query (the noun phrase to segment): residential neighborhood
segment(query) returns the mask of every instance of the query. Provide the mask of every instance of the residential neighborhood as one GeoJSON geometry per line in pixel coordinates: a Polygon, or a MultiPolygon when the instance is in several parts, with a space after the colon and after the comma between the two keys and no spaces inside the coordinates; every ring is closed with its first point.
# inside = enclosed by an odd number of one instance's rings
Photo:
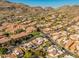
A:
{"type": "Polygon", "coordinates": [[[78,14],[79,10],[79,6],[73,5],[75,6],[64,6],[60,7],[57,9],[50,7],[45,8],[41,7],[35,7],[23,4],[18,3],[10,2],[7,0],[0,0],[0,58],[79,58],[79,12],[78,14]]]}

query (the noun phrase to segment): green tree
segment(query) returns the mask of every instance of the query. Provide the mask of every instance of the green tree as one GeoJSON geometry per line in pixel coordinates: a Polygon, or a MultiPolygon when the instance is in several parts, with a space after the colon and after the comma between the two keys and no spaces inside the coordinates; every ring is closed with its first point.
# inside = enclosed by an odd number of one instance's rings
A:
{"type": "Polygon", "coordinates": [[[47,51],[40,50],[36,50],[35,53],[36,56],[41,57],[45,57],[47,53],[45,52],[47,51]]]}
{"type": "Polygon", "coordinates": [[[42,36],[40,32],[32,32],[31,34],[34,36],[38,37],[42,36]]]}
{"type": "Polygon", "coordinates": [[[32,57],[32,53],[28,51],[26,52],[25,53],[24,58],[31,58],[32,57]]]}
{"type": "Polygon", "coordinates": [[[0,54],[5,54],[7,52],[7,48],[0,48],[0,54]]]}

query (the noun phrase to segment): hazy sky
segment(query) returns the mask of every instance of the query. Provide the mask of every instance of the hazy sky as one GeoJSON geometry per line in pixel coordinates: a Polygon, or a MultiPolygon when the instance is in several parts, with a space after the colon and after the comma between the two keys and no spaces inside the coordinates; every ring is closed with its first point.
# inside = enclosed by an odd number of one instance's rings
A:
{"type": "Polygon", "coordinates": [[[79,0],[9,0],[9,1],[18,3],[22,3],[32,6],[36,6],[49,7],[49,6],[52,7],[59,7],[65,5],[79,5],[79,0]]]}

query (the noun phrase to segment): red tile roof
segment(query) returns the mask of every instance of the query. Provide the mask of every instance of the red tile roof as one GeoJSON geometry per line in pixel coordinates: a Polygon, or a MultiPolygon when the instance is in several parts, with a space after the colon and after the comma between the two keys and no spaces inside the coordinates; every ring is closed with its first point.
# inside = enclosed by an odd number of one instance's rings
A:
{"type": "Polygon", "coordinates": [[[18,34],[12,35],[11,38],[15,39],[20,38],[26,36],[31,33],[31,32],[35,30],[35,28],[33,27],[28,27],[26,30],[26,32],[22,32],[18,34]]]}

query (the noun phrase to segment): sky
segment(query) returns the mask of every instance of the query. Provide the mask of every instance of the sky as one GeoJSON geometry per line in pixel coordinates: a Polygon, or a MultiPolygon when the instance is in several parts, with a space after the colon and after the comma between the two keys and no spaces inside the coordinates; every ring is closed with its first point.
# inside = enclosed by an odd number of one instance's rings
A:
{"type": "Polygon", "coordinates": [[[79,0],[9,0],[9,1],[17,3],[23,3],[27,5],[34,6],[49,7],[55,7],[53,8],[60,7],[66,5],[79,5],[79,0]]]}

